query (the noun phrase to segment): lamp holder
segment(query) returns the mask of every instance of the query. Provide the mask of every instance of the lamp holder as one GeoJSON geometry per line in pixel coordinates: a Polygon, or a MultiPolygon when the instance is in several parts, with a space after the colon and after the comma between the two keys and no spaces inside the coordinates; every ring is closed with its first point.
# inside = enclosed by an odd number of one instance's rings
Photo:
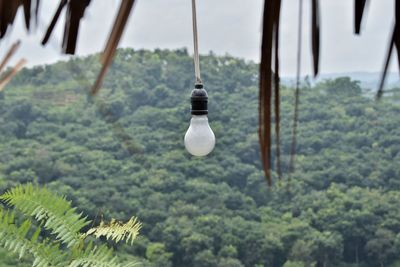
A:
{"type": "Polygon", "coordinates": [[[203,84],[199,83],[196,83],[191,95],[191,106],[192,106],[191,110],[191,114],[194,115],[207,115],[208,113],[208,96],[207,91],[203,88],[203,84]]]}

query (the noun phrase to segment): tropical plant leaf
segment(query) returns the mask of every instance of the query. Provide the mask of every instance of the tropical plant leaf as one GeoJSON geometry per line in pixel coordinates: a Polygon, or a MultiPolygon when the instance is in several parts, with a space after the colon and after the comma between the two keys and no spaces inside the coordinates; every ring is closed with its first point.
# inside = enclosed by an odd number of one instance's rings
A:
{"type": "Polygon", "coordinates": [[[103,222],[97,227],[91,228],[84,236],[93,235],[97,238],[99,238],[103,236],[107,238],[107,240],[112,240],[118,242],[124,240],[128,243],[134,244],[132,243],[137,237],[142,226],[136,217],[132,217],[127,223],[123,223],[114,219],[112,219],[110,223],[107,224],[103,222]]]}
{"type": "Polygon", "coordinates": [[[76,213],[76,208],[71,208],[71,202],[66,200],[65,198],[57,195],[44,188],[40,188],[31,184],[20,185],[8,191],[0,197],[1,200],[5,201],[8,205],[13,206],[27,216],[32,216],[38,221],[43,223],[44,227],[49,230],[55,235],[57,239],[64,243],[69,247],[77,245],[82,241],[81,235],[79,233],[83,227],[84,227],[90,223],[80,214],[76,213]]]}
{"type": "Polygon", "coordinates": [[[120,267],[135,266],[136,262],[121,265],[111,249],[106,246],[95,246],[92,241],[86,242],[85,238],[90,234],[92,234],[97,237],[105,236],[106,238],[117,242],[123,240],[132,243],[137,236],[141,225],[134,216],[126,223],[122,223],[113,219],[108,225],[102,222],[99,227],[93,228],[87,233],[83,235],[79,233],[82,228],[88,224],[85,218],[75,212],[76,209],[71,207],[71,203],[64,198],[57,195],[49,191],[45,188],[40,188],[31,184],[20,185],[8,191],[0,197],[0,200],[4,201],[9,205],[20,211],[23,215],[32,216],[41,223],[41,227],[39,227],[33,232],[32,223],[30,219],[25,220],[19,228],[15,225],[13,212],[5,212],[0,209],[0,245],[12,252],[18,254],[21,259],[26,253],[33,255],[33,267],[120,267]],[[40,235],[42,227],[51,231],[57,238],[44,241],[40,241],[40,235]],[[61,243],[66,244],[68,248],[64,254],[59,248],[61,243]],[[30,237],[30,233],[34,232],[30,237]]]}
{"type": "Polygon", "coordinates": [[[76,256],[76,257],[67,267],[91,267],[89,266],[98,267],[121,267],[117,260],[117,257],[113,257],[113,250],[105,246],[95,247],[90,244],[81,254],[76,256]]]}
{"type": "Polygon", "coordinates": [[[45,241],[41,242],[38,242],[38,238],[40,234],[40,228],[36,229],[31,238],[28,238],[28,234],[32,228],[31,227],[31,222],[29,219],[24,221],[20,227],[17,227],[14,221],[14,213],[0,210],[0,245],[10,251],[16,254],[21,258],[27,253],[28,253],[34,256],[33,267],[63,266],[62,261],[63,263],[65,255],[60,251],[58,246],[45,241]]]}

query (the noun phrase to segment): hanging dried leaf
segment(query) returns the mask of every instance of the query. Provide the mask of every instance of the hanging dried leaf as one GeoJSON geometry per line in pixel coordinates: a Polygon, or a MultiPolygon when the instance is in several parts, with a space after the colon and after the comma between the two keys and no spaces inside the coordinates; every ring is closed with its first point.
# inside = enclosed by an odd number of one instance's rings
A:
{"type": "Polygon", "coordinates": [[[13,44],[10,48],[0,64],[0,73],[7,64],[9,60],[15,53],[19,47],[21,43],[19,40],[13,44]]]}
{"type": "MultiPolygon", "coordinates": [[[[272,86],[272,72],[271,68],[272,62],[272,46],[273,44],[274,26],[277,16],[278,8],[277,0],[266,0],[264,4],[263,29],[261,53],[260,74],[259,105],[259,139],[261,151],[261,157],[262,163],[268,184],[272,186],[271,171],[271,108],[272,86]]],[[[275,74],[279,77],[279,73],[275,74]]]]}
{"type": "MultiPolygon", "coordinates": [[[[0,0],[0,39],[4,37],[7,32],[8,28],[14,23],[18,10],[22,5],[24,12],[24,16],[26,29],[30,31],[30,23],[31,19],[32,5],[39,9],[40,0],[0,0]]],[[[37,13],[34,13],[35,18],[37,21],[37,13]]]]}
{"type": "Polygon", "coordinates": [[[62,47],[62,51],[66,54],[75,54],[76,46],[79,30],[80,23],[88,6],[89,6],[92,0],[61,0],[59,5],[55,13],[42,41],[43,46],[47,43],[57,23],[63,9],[67,6],[67,7],[62,47]]]}
{"type": "Polygon", "coordinates": [[[360,34],[362,20],[366,4],[367,0],[355,0],[355,21],[354,19],[355,27],[355,32],[356,34],[360,34]]]}
{"type": "Polygon", "coordinates": [[[25,24],[27,29],[30,30],[31,11],[31,0],[22,0],[24,12],[25,24]]]}
{"type": "Polygon", "coordinates": [[[397,58],[399,69],[400,67],[400,5],[399,1],[396,1],[395,4],[395,25],[393,37],[393,41],[396,47],[397,53],[397,58]]]}
{"type": "Polygon", "coordinates": [[[384,67],[379,85],[379,86],[376,97],[379,99],[382,97],[383,93],[384,86],[390,62],[395,42],[395,35],[396,29],[394,29],[393,32],[392,37],[390,40],[389,46],[388,48],[386,57],[384,67]]]}
{"type": "Polygon", "coordinates": [[[114,56],[119,42],[129,17],[134,4],[136,0],[125,0],[121,2],[119,11],[115,20],[113,28],[111,32],[101,59],[102,67],[94,85],[91,90],[92,95],[96,95],[100,88],[109,66],[114,56]]]}
{"type": "Polygon", "coordinates": [[[298,36],[297,59],[297,71],[295,95],[294,114],[292,132],[292,137],[291,154],[289,167],[291,173],[294,172],[295,166],[295,162],[297,143],[297,134],[298,116],[299,104],[300,88],[301,66],[301,61],[302,39],[302,32],[303,10],[303,0],[299,0],[298,31],[298,36]]]}
{"type": "Polygon", "coordinates": [[[37,28],[38,25],[38,19],[40,4],[40,0],[36,0],[35,11],[35,22],[37,28]]]}
{"type": "Polygon", "coordinates": [[[319,65],[320,45],[320,25],[319,4],[319,0],[312,0],[312,54],[313,58],[314,76],[317,76],[319,72],[319,65]]]}
{"type": "Polygon", "coordinates": [[[379,99],[381,98],[384,92],[384,86],[390,62],[394,47],[396,47],[397,53],[397,57],[399,68],[400,66],[400,5],[398,1],[396,1],[395,6],[395,24],[388,48],[383,71],[376,97],[379,99]]]}
{"type": "Polygon", "coordinates": [[[23,67],[27,62],[25,59],[22,59],[0,80],[0,93],[4,88],[11,80],[23,67]]]}
{"type": "Polygon", "coordinates": [[[42,41],[42,45],[48,44],[47,43],[48,41],[60,16],[61,12],[66,5],[67,4],[67,0],[61,0],[59,5],[48,28],[42,41]]]}
{"type": "Polygon", "coordinates": [[[275,61],[274,86],[275,103],[274,104],[275,110],[274,108],[275,114],[275,126],[276,158],[276,170],[280,181],[282,177],[281,165],[280,132],[280,80],[279,71],[280,73],[279,64],[279,33],[281,2],[281,0],[277,0],[277,5],[275,14],[274,33],[275,42],[274,43],[275,53],[274,51],[275,61]]]}
{"type": "Polygon", "coordinates": [[[76,45],[77,41],[78,33],[81,20],[83,18],[86,8],[90,5],[91,0],[69,0],[68,8],[67,9],[65,27],[63,41],[63,52],[67,54],[75,54],[76,45]]]}
{"type": "Polygon", "coordinates": [[[7,31],[9,26],[13,24],[15,19],[18,8],[22,5],[22,1],[18,0],[14,1],[6,0],[0,0],[0,38],[4,37],[7,31]]]}

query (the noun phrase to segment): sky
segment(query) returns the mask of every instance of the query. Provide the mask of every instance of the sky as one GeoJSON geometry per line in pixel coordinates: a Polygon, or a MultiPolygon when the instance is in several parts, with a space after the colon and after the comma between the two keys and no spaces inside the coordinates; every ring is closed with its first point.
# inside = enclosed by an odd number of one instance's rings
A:
{"type": "MultiPolygon", "coordinates": [[[[394,0],[371,0],[363,23],[361,36],[355,36],[353,27],[354,1],[348,0],[320,0],[322,36],[321,43],[321,73],[343,73],[363,71],[378,72],[382,69],[394,18],[394,0]]],[[[230,55],[259,62],[263,0],[197,0],[200,53],[207,54],[212,51],[218,55],[230,55]]],[[[191,52],[193,47],[191,16],[191,0],[137,0],[119,47],[127,47],[151,49],[160,48],[175,49],[185,47],[191,52]]],[[[21,8],[14,28],[10,32],[0,43],[0,56],[4,55],[10,45],[17,39],[22,39],[22,45],[18,53],[13,59],[12,64],[22,57],[28,59],[28,66],[53,63],[59,60],[65,60],[70,57],[60,54],[64,17],[59,21],[55,32],[46,48],[41,47],[40,42],[57,6],[58,1],[44,0],[41,7],[38,27],[28,34],[24,27],[21,8]]],[[[78,38],[77,55],[87,55],[103,49],[121,0],[92,0],[82,22],[78,38]],[[113,15],[104,15],[105,10],[113,15]]],[[[283,76],[294,76],[296,72],[298,13],[299,0],[283,0],[281,20],[281,37],[280,42],[281,72],[283,76]]],[[[304,0],[302,55],[302,75],[312,74],[310,28],[310,0],[304,0]]],[[[397,71],[397,64],[392,60],[391,71],[397,71]]]]}

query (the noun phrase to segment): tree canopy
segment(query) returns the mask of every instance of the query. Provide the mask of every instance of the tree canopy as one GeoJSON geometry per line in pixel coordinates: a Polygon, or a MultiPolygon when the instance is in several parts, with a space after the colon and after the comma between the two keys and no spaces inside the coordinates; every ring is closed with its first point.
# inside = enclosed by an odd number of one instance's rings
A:
{"type": "MultiPolygon", "coordinates": [[[[400,107],[397,98],[383,98],[377,102],[361,89],[358,83],[347,78],[328,80],[312,86],[302,85],[298,130],[297,169],[288,177],[290,155],[291,123],[293,115],[294,88],[283,86],[281,92],[282,181],[269,190],[264,181],[256,131],[258,107],[258,65],[229,56],[218,57],[212,54],[201,57],[204,83],[209,95],[209,120],[217,138],[216,149],[206,158],[194,158],[184,151],[183,137],[190,120],[190,92],[192,88],[192,60],[185,49],[155,51],[120,49],[101,90],[95,99],[85,89],[95,78],[100,66],[97,55],[22,70],[0,96],[0,192],[20,183],[36,182],[65,195],[96,222],[114,217],[127,222],[134,213],[144,225],[134,247],[122,246],[116,249],[121,257],[135,255],[141,258],[144,266],[202,267],[277,266],[394,266],[399,263],[400,239],[400,164],[400,107]]],[[[17,266],[14,260],[0,251],[0,266],[17,266]]]]}

